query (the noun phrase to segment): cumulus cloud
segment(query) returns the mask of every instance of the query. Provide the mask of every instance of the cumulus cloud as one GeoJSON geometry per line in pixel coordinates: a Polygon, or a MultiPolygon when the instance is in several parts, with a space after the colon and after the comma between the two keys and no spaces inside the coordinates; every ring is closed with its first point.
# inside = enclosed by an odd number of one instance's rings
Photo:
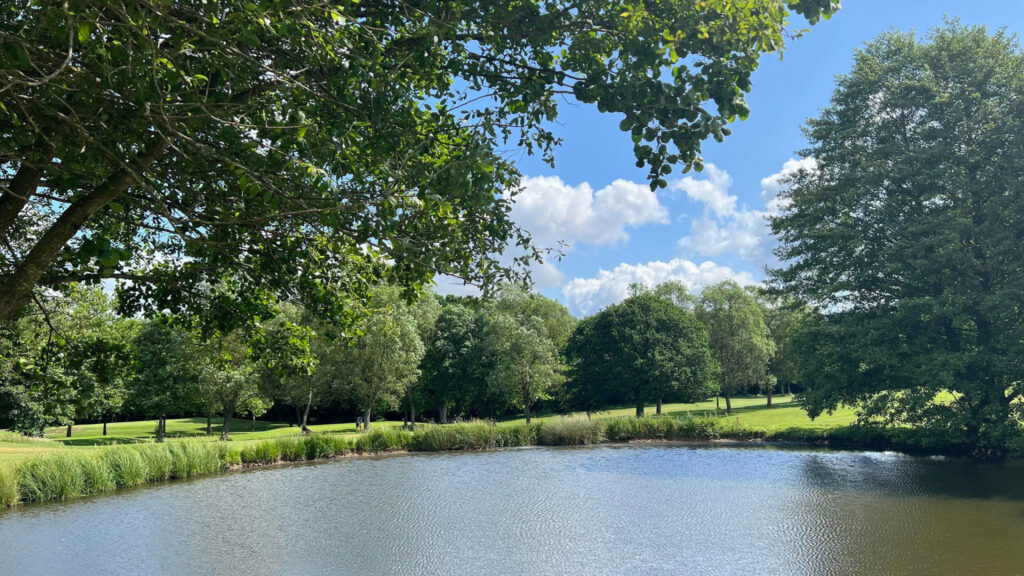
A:
{"type": "Polygon", "coordinates": [[[726,253],[734,253],[752,263],[763,265],[769,261],[774,242],[768,226],[768,218],[780,212],[784,207],[778,196],[787,178],[801,169],[813,170],[816,166],[813,158],[787,160],[780,171],[761,179],[761,199],[764,205],[764,210],[736,207],[736,197],[728,194],[728,188],[732,183],[731,177],[722,170],[714,169],[706,179],[687,184],[688,188],[705,191],[696,197],[687,190],[688,196],[705,204],[706,208],[703,216],[692,221],[689,235],[679,240],[678,244],[688,254],[701,254],[707,256],[714,256],[726,253]],[[721,199],[732,199],[728,203],[721,199]]]}
{"type": "Polygon", "coordinates": [[[718,168],[713,164],[707,163],[703,174],[707,177],[699,180],[692,176],[687,176],[674,182],[671,186],[672,190],[683,191],[690,199],[704,204],[706,208],[718,216],[727,216],[735,212],[738,197],[727,193],[732,184],[732,178],[726,171],[718,168]]]}
{"type": "Polygon", "coordinates": [[[627,241],[629,237],[627,229],[653,223],[668,223],[668,212],[647,185],[619,179],[595,192],[587,181],[575,186],[569,185],[556,176],[523,178],[523,189],[514,199],[511,214],[514,221],[533,235],[539,245],[550,246],[560,241],[601,245],[612,245],[627,241]]]}
{"type": "Polygon", "coordinates": [[[814,171],[816,167],[816,160],[813,158],[791,159],[784,163],[782,169],[778,172],[766,177],[761,180],[761,197],[768,213],[772,215],[778,214],[784,209],[783,200],[778,198],[786,179],[801,170],[814,171]]]}
{"type": "Polygon", "coordinates": [[[667,262],[655,261],[636,265],[625,263],[620,264],[610,271],[601,269],[593,278],[574,278],[564,286],[562,292],[571,311],[579,316],[592,314],[607,306],[621,301],[627,297],[630,284],[638,283],[651,287],[670,280],[680,281],[692,292],[697,293],[706,286],[727,279],[732,279],[742,284],[754,284],[754,279],[748,272],[735,272],[731,268],[708,261],[698,264],[689,260],[676,258],[667,262]]]}

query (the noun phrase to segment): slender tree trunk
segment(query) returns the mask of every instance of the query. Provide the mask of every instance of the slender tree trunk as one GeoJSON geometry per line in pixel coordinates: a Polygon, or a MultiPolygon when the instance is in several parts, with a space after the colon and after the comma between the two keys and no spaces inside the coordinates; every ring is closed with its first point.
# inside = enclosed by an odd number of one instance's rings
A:
{"type": "Polygon", "coordinates": [[[72,435],[72,424],[68,424],[66,428],[66,437],[71,439],[72,435]]]}
{"type": "Polygon", "coordinates": [[[726,405],[726,410],[727,414],[732,414],[731,399],[730,395],[725,395],[726,405]]]}
{"type": "Polygon", "coordinates": [[[440,424],[447,424],[448,420],[447,419],[448,410],[448,406],[446,402],[442,402],[438,407],[439,419],[440,424]]]}
{"type": "Polygon", "coordinates": [[[252,418],[251,431],[254,432],[256,431],[256,416],[254,412],[252,414],[252,418]]]}
{"type": "Polygon", "coordinates": [[[772,401],[773,387],[774,386],[770,385],[767,388],[767,408],[771,408],[772,406],[772,401]]]}
{"type": "Polygon", "coordinates": [[[367,406],[364,411],[364,419],[363,423],[364,431],[369,431],[370,427],[370,420],[372,411],[372,407],[367,406]]]}
{"type": "Polygon", "coordinates": [[[103,430],[102,434],[103,436],[107,436],[107,422],[105,418],[103,421],[103,430]]]}
{"type": "Polygon", "coordinates": [[[206,435],[212,435],[212,410],[207,410],[206,429],[206,435]]]}
{"type": "Polygon", "coordinates": [[[416,416],[415,407],[413,397],[411,391],[411,387],[406,388],[409,407],[409,415],[410,429],[414,431],[415,430],[416,420],[415,421],[416,416]]]}
{"type": "Polygon", "coordinates": [[[308,424],[308,417],[311,406],[313,395],[313,390],[311,386],[307,399],[307,402],[300,423],[300,428],[303,433],[309,433],[308,424]]]}
{"type": "Polygon", "coordinates": [[[531,418],[530,405],[527,401],[527,403],[525,403],[525,419],[527,424],[531,424],[531,418]]]}
{"type": "Polygon", "coordinates": [[[11,320],[16,312],[30,302],[32,294],[46,270],[63,249],[69,240],[73,238],[93,215],[124,192],[141,174],[147,170],[167,145],[167,140],[161,137],[132,162],[131,170],[123,168],[117,170],[105,181],[89,193],[83,195],[70,204],[51,226],[38,238],[27,254],[15,267],[12,273],[4,277],[0,284],[0,293],[5,295],[0,301],[0,324],[11,320]]]}
{"type": "Polygon", "coordinates": [[[656,414],[661,416],[662,412],[662,398],[660,395],[657,399],[656,414]]]}
{"type": "Polygon", "coordinates": [[[225,441],[229,439],[231,419],[232,420],[235,407],[233,405],[229,406],[224,406],[224,423],[222,428],[221,439],[225,441]]]}
{"type": "Polygon", "coordinates": [[[163,442],[165,433],[164,422],[164,416],[160,415],[162,416],[158,416],[157,435],[157,442],[163,442]]]}
{"type": "Polygon", "coordinates": [[[719,410],[720,410],[720,396],[718,395],[716,395],[716,411],[719,410]]]}
{"type": "Polygon", "coordinates": [[[644,417],[644,409],[645,411],[644,403],[641,401],[637,401],[636,404],[636,418],[640,418],[644,417]]]}

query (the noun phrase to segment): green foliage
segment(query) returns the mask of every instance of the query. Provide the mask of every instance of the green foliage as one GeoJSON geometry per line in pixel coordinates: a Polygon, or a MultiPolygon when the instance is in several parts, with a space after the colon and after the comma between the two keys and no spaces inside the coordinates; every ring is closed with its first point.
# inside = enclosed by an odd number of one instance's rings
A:
{"type": "Polygon", "coordinates": [[[249,445],[242,449],[240,458],[242,463],[247,464],[269,464],[277,462],[281,458],[282,452],[281,447],[277,441],[269,440],[249,445]]]}
{"type": "Polygon", "coordinates": [[[809,148],[802,155],[816,159],[817,169],[796,174],[781,197],[789,207],[772,222],[784,268],[772,271],[774,287],[816,305],[824,316],[802,340],[809,359],[803,371],[809,389],[802,396],[812,417],[845,404],[857,406],[864,420],[946,430],[976,446],[980,456],[1003,452],[1021,434],[1024,333],[1020,303],[1024,298],[1024,253],[1019,246],[1024,233],[1024,195],[1017,164],[1024,155],[1024,115],[1019,96],[1024,88],[1021,49],[1015,37],[954,21],[922,38],[909,33],[887,32],[857,52],[851,72],[839,78],[830,105],[808,123],[809,148]],[[955,400],[938,401],[943,394],[955,400]]]}
{"type": "Polygon", "coordinates": [[[0,170],[16,177],[0,205],[0,237],[9,248],[0,257],[0,321],[8,322],[40,286],[62,286],[73,280],[131,279],[121,287],[127,308],[196,312],[197,294],[224,281],[233,285],[231,301],[238,322],[262,315],[270,294],[300,295],[325,311],[347,312],[345,296],[363,297],[366,287],[388,278],[415,292],[440,271],[486,284],[516,275],[499,258],[509,243],[528,248],[524,261],[540,257],[507,214],[519,173],[499,152],[510,144],[551,161],[558,139],[549,131],[560,101],[568,97],[624,117],[619,128],[630,133],[638,166],[648,166],[651,188],[664,187],[674,165],[701,170],[700,141],[729,134],[728,123],[749,113],[744,97],[761,54],[782,50],[791,10],[816,21],[839,8],[836,0],[765,0],[759,4],[671,2],[633,6],[610,1],[483,3],[466,0],[418,5],[413,11],[373,2],[330,4],[300,0],[281,10],[242,0],[180,0],[171,11],[161,4],[75,0],[67,4],[19,2],[0,13],[0,83],[16,88],[0,93],[0,170]],[[70,14],[78,34],[66,33],[70,14]]]}
{"type": "Polygon", "coordinates": [[[662,400],[691,402],[705,399],[713,393],[717,367],[711,354],[707,334],[692,312],[676,304],[669,298],[646,292],[636,294],[582,322],[569,341],[568,352],[572,367],[571,380],[565,396],[568,409],[594,411],[613,404],[632,403],[637,406],[637,415],[641,414],[645,403],[662,400]]]}
{"type": "Polygon", "coordinates": [[[709,336],[709,343],[720,368],[720,392],[729,402],[731,396],[742,393],[752,387],[762,388],[774,384],[769,380],[768,368],[774,353],[774,344],[766,327],[761,309],[754,297],[733,281],[729,280],[704,288],[696,306],[697,316],[706,328],[709,336]]]}
{"type": "Polygon", "coordinates": [[[81,456],[66,454],[43,457],[26,462],[19,469],[20,483],[20,498],[26,502],[38,502],[67,499],[87,494],[86,478],[80,462],[81,456]]]}
{"type": "Polygon", "coordinates": [[[128,447],[113,447],[103,450],[101,458],[111,470],[117,488],[126,488],[140,485],[146,482],[149,476],[145,461],[138,450],[128,447]]]}

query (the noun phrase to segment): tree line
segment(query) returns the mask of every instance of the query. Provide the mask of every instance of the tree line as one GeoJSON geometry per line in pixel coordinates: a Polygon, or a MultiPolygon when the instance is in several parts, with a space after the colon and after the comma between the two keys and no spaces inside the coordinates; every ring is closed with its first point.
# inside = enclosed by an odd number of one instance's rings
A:
{"type": "Polygon", "coordinates": [[[730,411],[732,396],[753,391],[770,395],[781,379],[788,383],[784,357],[786,332],[773,339],[771,325],[794,318],[795,311],[770,304],[757,292],[728,281],[709,287],[693,298],[680,283],[672,282],[649,289],[635,285],[629,298],[579,322],[559,303],[514,284],[504,286],[493,299],[427,295],[411,302],[394,286],[375,286],[358,320],[344,327],[319,319],[314,312],[286,302],[277,306],[278,313],[258,326],[222,331],[187,324],[170,317],[144,319],[117,315],[112,297],[97,288],[76,288],[48,315],[29,315],[1,333],[4,363],[0,372],[0,426],[38,435],[47,427],[77,423],[143,417],[157,420],[156,437],[164,437],[167,418],[198,415],[207,418],[207,434],[212,432],[214,418],[221,419],[221,436],[228,438],[233,418],[273,415],[306,429],[312,416],[332,420],[362,416],[368,427],[382,414],[401,415],[413,428],[424,413],[441,424],[457,418],[524,416],[529,423],[535,410],[590,413],[621,405],[635,405],[638,417],[653,403],[660,415],[663,402],[695,402],[721,395],[730,411]]]}

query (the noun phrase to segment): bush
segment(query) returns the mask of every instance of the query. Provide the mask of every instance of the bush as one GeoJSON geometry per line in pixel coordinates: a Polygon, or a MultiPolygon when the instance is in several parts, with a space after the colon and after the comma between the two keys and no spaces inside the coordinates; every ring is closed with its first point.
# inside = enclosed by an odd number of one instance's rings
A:
{"type": "Polygon", "coordinates": [[[604,426],[600,421],[576,417],[578,418],[562,418],[544,423],[540,429],[538,437],[538,444],[552,446],[588,445],[600,443],[604,438],[604,426]]]}

